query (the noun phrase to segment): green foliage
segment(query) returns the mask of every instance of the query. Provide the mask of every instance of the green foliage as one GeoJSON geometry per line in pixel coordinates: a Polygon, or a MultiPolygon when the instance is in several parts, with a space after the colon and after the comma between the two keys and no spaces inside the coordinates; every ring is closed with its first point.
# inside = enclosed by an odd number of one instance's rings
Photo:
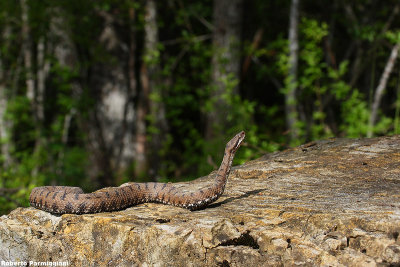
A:
{"type": "Polygon", "coordinates": [[[5,119],[12,122],[12,140],[2,140],[12,145],[11,156],[14,160],[10,164],[4,168],[0,167],[0,188],[13,189],[18,189],[10,194],[6,192],[4,195],[0,196],[0,213],[5,213],[14,208],[27,205],[30,191],[33,187],[56,182],[67,185],[70,184],[80,185],[85,184],[87,164],[87,156],[85,150],[79,146],[68,146],[62,141],[64,120],[71,108],[71,96],[67,96],[63,94],[61,89],[57,95],[55,103],[58,109],[58,115],[54,117],[54,121],[46,131],[39,131],[35,124],[35,120],[32,116],[30,101],[24,96],[18,96],[12,99],[8,103],[5,119]]]}
{"type": "MultiPolygon", "coordinates": [[[[304,106],[304,110],[310,111],[305,115],[308,115],[311,122],[307,131],[304,131],[306,125],[301,122],[297,125],[300,138],[303,143],[304,139],[315,140],[330,137],[338,133],[333,131],[327,121],[327,111],[336,103],[332,101],[332,95],[340,108],[340,113],[334,119],[339,122],[338,129],[342,132],[339,134],[349,137],[358,137],[365,136],[367,132],[369,115],[369,107],[364,95],[358,90],[350,87],[344,79],[348,71],[348,61],[341,62],[337,68],[330,66],[325,63],[322,41],[327,36],[329,29],[325,23],[319,23],[315,20],[311,19],[303,18],[300,28],[300,45],[298,79],[298,83],[293,83],[287,75],[288,66],[287,45],[283,42],[281,52],[278,57],[277,65],[281,73],[287,77],[284,80],[285,87],[280,91],[285,94],[297,87],[299,97],[296,101],[300,106],[304,106]],[[313,99],[312,105],[306,108],[305,105],[310,104],[310,99],[313,99]],[[332,103],[328,106],[328,100],[332,103]]],[[[382,133],[387,131],[392,123],[391,119],[383,117],[374,128],[374,133],[382,133]]],[[[392,39],[396,37],[390,35],[392,39]]],[[[294,143],[299,142],[296,139],[294,143]]]]}
{"type": "Polygon", "coordinates": [[[4,191],[0,197],[0,214],[4,214],[20,206],[27,206],[28,202],[27,200],[29,196],[31,190],[35,185],[30,182],[30,177],[25,175],[21,175],[20,170],[12,171],[9,170],[5,171],[3,170],[0,174],[0,186],[2,189],[11,190],[9,191],[4,191]]]}
{"type": "Polygon", "coordinates": [[[385,36],[391,43],[395,44],[400,42],[400,31],[394,31],[396,32],[391,31],[387,31],[385,34],[385,36]]]}
{"type": "Polygon", "coordinates": [[[311,113],[312,123],[310,129],[309,138],[313,140],[332,136],[332,133],[325,123],[326,115],[323,104],[323,99],[328,90],[328,85],[326,85],[326,76],[327,66],[323,59],[324,54],[321,46],[323,38],[328,34],[328,26],[324,23],[319,23],[315,20],[311,19],[303,18],[300,27],[300,31],[303,37],[302,40],[300,54],[300,61],[303,68],[300,69],[301,72],[299,80],[299,89],[302,95],[309,99],[309,96],[313,96],[314,101],[312,115],[311,113]]]}
{"type": "Polygon", "coordinates": [[[368,126],[368,122],[369,114],[367,105],[365,101],[363,101],[363,97],[358,90],[354,90],[350,92],[350,96],[343,100],[342,105],[342,109],[343,123],[341,126],[341,130],[345,132],[347,137],[358,137],[365,136],[367,132],[368,126]]]}
{"type": "MultiPolygon", "coordinates": [[[[253,119],[256,112],[262,112],[264,117],[267,109],[263,105],[259,105],[254,101],[245,100],[233,93],[239,81],[232,73],[225,73],[220,81],[224,86],[224,94],[219,98],[210,98],[214,89],[210,84],[211,68],[210,64],[213,53],[219,53],[221,62],[225,62],[222,57],[223,51],[215,51],[209,41],[199,41],[198,37],[205,26],[186,28],[196,24],[191,21],[189,14],[195,10],[196,17],[210,18],[211,14],[210,9],[198,4],[191,4],[185,8],[190,11],[179,10],[176,18],[176,24],[185,28],[176,39],[184,40],[179,46],[180,54],[167,56],[168,60],[163,63],[162,75],[165,79],[172,78],[174,82],[170,87],[162,88],[165,94],[164,103],[166,104],[167,116],[173,135],[169,135],[160,154],[165,156],[161,177],[175,177],[175,179],[192,179],[200,175],[204,175],[215,169],[221,160],[226,141],[241,130],[246,130],[248,136],[246,140],[248,147],[242,147],[235,159],[235,164],[243,162],[256,157],[266,151],[276,150],[277,145],[265,141],[267,136],[258,136],[259,128],[253,119]],[[215,102],[222,100],[228,106],[234,107],[227,115],[226,119],[231,127],[227,129],[222,129],[215,131],[224,133],[212,140],[205,141],[202,132],[204,121],[203,116],[213,110],[215,102]],[[190,76],[185,75],[190,71],[190,76]]],[[[277,111],[270,113],[275,116],[277,111]]],[[[224,73],[224,68],[220,71],[224,73]]]]}

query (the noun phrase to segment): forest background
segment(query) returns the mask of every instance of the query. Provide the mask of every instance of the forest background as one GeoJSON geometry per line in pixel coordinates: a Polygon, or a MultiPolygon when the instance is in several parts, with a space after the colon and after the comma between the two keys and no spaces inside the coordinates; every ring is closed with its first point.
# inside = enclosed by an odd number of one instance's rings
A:
{"type": "Polygon", "coordinates": [[[399,0],[335,0],[327,1],[295,0],[277,1],[211,0],[195,1],[173,0],[84,0],[52,1],[21,0],[0,2],[0,215],[16,207],[26,205],[31,188],[42,185],[69,185],[80,186],[88,191],[129,181],[181,181],[207,174],[219,165],[226,141],[241,129],[247,132],[246,142],[235,159],[236,165],[267,153],[314,140],[333,137],[369,137],[399,133],[400,89],[400,70],[397,61],[400,39],[399,0]]]}

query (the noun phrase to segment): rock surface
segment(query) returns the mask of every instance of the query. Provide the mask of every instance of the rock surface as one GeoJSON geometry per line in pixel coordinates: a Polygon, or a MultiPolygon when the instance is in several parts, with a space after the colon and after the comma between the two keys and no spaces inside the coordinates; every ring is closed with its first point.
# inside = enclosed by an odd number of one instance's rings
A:
{"type": "MultiPolygon", "coordinates": [[[[224,195],[206,209],[192,212],[181,208],[156,204],[143,204],[118,212],[87,215],[64,215],[60,217],[32,208],[20,208],[0,218],[0,261],[68,261],[71,266],[256,266],[400,266],[400,136],[379,138],[354,140],[338,139],[315,142],[281,152],[266,155],[258,159],[237,167],[231,172],[224,195]]],[[[204,186],[213,178],[213,174],[197,180],[198,186],[204,186]]]]}

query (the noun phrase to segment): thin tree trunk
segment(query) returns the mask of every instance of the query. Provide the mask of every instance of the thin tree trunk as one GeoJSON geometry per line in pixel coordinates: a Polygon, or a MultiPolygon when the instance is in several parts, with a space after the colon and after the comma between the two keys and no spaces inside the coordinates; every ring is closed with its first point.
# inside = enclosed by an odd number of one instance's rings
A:
{"type": "MultiPolygon", "coordinates": [[[[12,126],[11,121],[7,120],[5,116],[8,100],[6,92],[6,71],[3,65],[3,56],[0,50],[0,148],[2,159],[0,163],[5,168],[9,167],[12,163],[11,150],[11,141],[9,135],[12,126]]],[[[9,35],[11,34],[10,29],[6,24],[3,34],[3,40],[9,40],[9,35]]],[[[4,45],[9,45],[9,42],[4,45]]]]}
{"type": "Polygon", "coordinates": [[[26,88],[27,86],[26,97],[30,100],[34,119],[39,135],[36,139],[35,152],[43,145],[44,141],[41,132],[43,127],[44,115],[44,95],[46,74],[50,66],[48,62],[46,64],[44,59],[45,55],[43,38],[40,39],[38,45],[38,52],[37,56],[38,64],[38,75],[37,88],[35,85],[35,76],[33,70],[33,58],[32,43],[30,35],[29,16],[28,18],[29,11],[29,7],[26,0],[21,0],[22,33],[23,44],[22,46],[24,57],[24,64],[26,76],[26,88]]]}
{"type": "MultiPolygon", "coordinates": [[[[362,45],[363,40],[357,39],[349,44],[349,48],[343,57],[343,61],[349,59],[352,55],[354,50],[356,49],[355,58],[352,62],[351,72],[349,86],[352,87],[356,86],[357,83],[365,68],[371,64],[365,62],[365,58],[370,58],[365,56],[371,54],[369,53],[374,52],[381,43],[381,39],[377,38],[372,44],[366,52],[362,45]]],[[[348,18],[349,18],[351,22],[350,24],[354,31],[358,32],[362,30],[360,30],[360,25],[362,24],[355,14],[353,7],[349,2],[344,1],[344,9],[348,18]]],[[[384,36],[387,31],[391,26],[395,18],[400,10],[400,5],[398,4],[392,8],[392,12],[383,26],[379,33],[376,34],[376,36],[384,36]]]]}
{"type": "Polygon", "coordinates": [[[147,155],[152,164],[148,166],[148,171],[151,178],[156,178],[158,174],[161,164],[161,160],[159,152],[162,148],[168,129],[168,124],[166,120],[165,109],[164,103],[161,101],[163,94],[160,82],[158,75],[160,74],[159,59],[154,57],[155,51],[157,51],[158,37],[157,17],[156,2],[153,0],[147,0],[146,5],[145,25],[144,29],[145,33],[144,46],[144,57],[143,64],[141,68],[141,78],[143,90],[148,96],[153,95],[158,96],[151,99],[143,100],[149,103],[150,125],[155,130],[148,133],[150,135],[150,139],[148,143],[149,147],[147,155]]]}
{"type": "Polygon", "coordinates": [[[206,138],[211,139],[223,130],[230,128],[227,119],[233,107],[224,99],[224,95],[238,94],[238,85],[231,88],[227,88],[227,83],[232,82],[231,78],[240,80],[240,50],[242,18],[243,4],[243,0],[214,0],[213,11],[213,21],[214,25],[213,40],[213,46],[214,52],[212,57],[211,82],[212,92],[210,97],[212,104],[212,109],[207,115],[206,138]]]}
{"type": "Polygon", "coordinates": [[[291,5],[290,13],[289,32],[289,64],[288,77],[289,81],[287,85],[287,91],[285,95],[285,104],[286,120],[287,128],[289,131],[291,140],[297,139],[299,134],[296,125],[298,120],[297,109],[297,103],[296,98],[297,88],[298,80],[297,82],[298,62],[298,52],[299,48],[298,35],[299,8],[299,0],[292,0],[291,5]]]}
{"type": "Polygon", "coordinates": [[[44,120],[44,105],[45,85],[46,79],[48,75],[50,68],[50,62],[47,60],[45,60],[45,46],[44,39],[45,38],[41,37],[37,45],[37,61],[38,65],[37,76],[37,94],[36,98],[37,114],[38,121],[43,122],[44,120]]]}
{"type": "MultiPolygon", "coordinates": [[[[26,95],[30,102],[36,129],[37,129],[38,135],[36,138],[34,150],[34,154],[38,153],[43,145],[44,141],[42,137],[42,132],[43,124],[38,115],[38,111],[40,110],[39,106],[37,102],[38,98],[37,92],[35,86],[34,74],[33,69],[33,62],[32,43],[30,35],[29,15],[29,7],[26,0],[20,0],[21,6],[22,30],[22,38],[23,42],[22,47],[24,58],[25,75],[26,91],[26,95]]],[[[36,176],[39,166],[35,166],[32,171],[32,176],[36,176]]],[[[40,95],[39,98],[43,99],[40,95]]]]}
{"type": "MultiPolygon", "coordinates": [[[[53,54],[59,65],[64,68],[75,68],[74,64],[77,60],[76,55],[74,51],[72,42],[69,37],[66,27],[65,19],[60,9],[54,7],[50,21],[50,30],[48,34],[51,40],[57,40],[57,42],[52,43],[48,48],[49,52],[53,54]]],[[[61,141],[64,146],[58,153],[53,164],[54,172],[60,176],[62,175],[62,169],[65,154],[65,150],[70,122],[74,113],[71,111],[64,116],[64,124],[61,141]]],[[[44,60],[45,53],[43,53],[44,49],[44,43],[41,39],[38,44],[38,65],[42,66],[38,71],[38,91],[44,91],[45,82],[49,69],[48,62],[44,60]]],[[[74,82],[70,84],[72,88],[80,87],[74,82]]]]}
{"type": "Polygon", "coordinates": [[[24,63],[26,75],[27,98],[30,100],[34,108],[35,96],[34,79],[33,75],[32,66],[32,58],[33,60],[32,53],[31,48],[32,48],[30,36],[30,29],[29,25],[28,16],[29,8],[26,0],[20,0],[21,7],[22,29],[22,35],[23,43],[22,47],[24,56],[24,63]]]}
{"type": "MultiPolygon", "coordinates": [[[[9,137],[11,123],[5,118],[6,109],[7,107],[7,100],[5,82],[4,78],[3,73],[0,73],[0,148],[2,160],[1,158],[0,163],[4,168],[8,167],[11,163],[11,156],[10,151],[11,147],[10,143],[11,141],[9,137]]],[[[0,55],[0,71],[2,68],[1,53],[0,55]]]]}
{"type": "MultiPolygon", "coordinates": [[[[136,124],[135,143],[135,167],[134,171],[135,177],[143,177],[147,172],[148,165],[147,152],[146,124],[146,116],[148,113],[148,103],[149,87],[142,78],[142,89],[137,95],[138,100],[137,104],[135,126],[136,124]]],[[[136,85],[135,66],[134,62],[135,56],[135,49],[136,39],[135,32],[133,27],[135,19],[135,11],[132,7],[129,12],[130,22],[131,27],[130,34],[130,52],[129,56],[130,60],[129,70],[130,76],[130,80],[136,85]]]]}
{"type": "Polygon", "coordinates": [[[392,48],[392,50],[386,65],[381,77],[377,88],[376,89],[374,96],[373,102],[369,119],[369,125],[367,135],[367,137],[372,137],[373,133],[373,128],[375,124],[378,111],[379,107],[383,94],[384,91],[386,87],[388,79],[393,68],[397,57],[400,46],[399,42],[392,48]]]}
{"type": "MultiPolygon", "coordinates": [[[[67,147],[68,140],[68,136],[70,129],[72,119],[76,114],[76,110],[77,109],[73,108],[64,116],[63,130],[62,131],[61,141],[63,145],[63,148],[67,147]]],[[[61,149],[57,156],[57,158],[55,166],[55,173],[61,175],[63,162],[65,157],[65,149],[61,149]]]]}

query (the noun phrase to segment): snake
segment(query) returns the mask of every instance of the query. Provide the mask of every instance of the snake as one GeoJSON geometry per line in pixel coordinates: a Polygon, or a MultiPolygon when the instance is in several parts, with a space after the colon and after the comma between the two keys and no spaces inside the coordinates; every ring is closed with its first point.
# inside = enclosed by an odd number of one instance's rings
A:
{"type": "Polygon", "coordinates": [[[57,215],[68,214],[85,214],[118,211],[142,203],[153,202],[176,206],[192,210],[196,210],[204,208],[211,203],[215,201],[223,194],[235,154],[245,138],[245,132],[241,131],[232,138],[226,145],[222,161],[213,181],[210,185],[190,192],[181,190],[172,183],[163,183],[153,182],[141,183],[131,182],[123,184],[117,187],[108,187],[100,189],[91,193],[85,193],[80,187],[64,186],[42,186],[33,188],[30,195],[29,202],[32,207],[57,215]]]}

